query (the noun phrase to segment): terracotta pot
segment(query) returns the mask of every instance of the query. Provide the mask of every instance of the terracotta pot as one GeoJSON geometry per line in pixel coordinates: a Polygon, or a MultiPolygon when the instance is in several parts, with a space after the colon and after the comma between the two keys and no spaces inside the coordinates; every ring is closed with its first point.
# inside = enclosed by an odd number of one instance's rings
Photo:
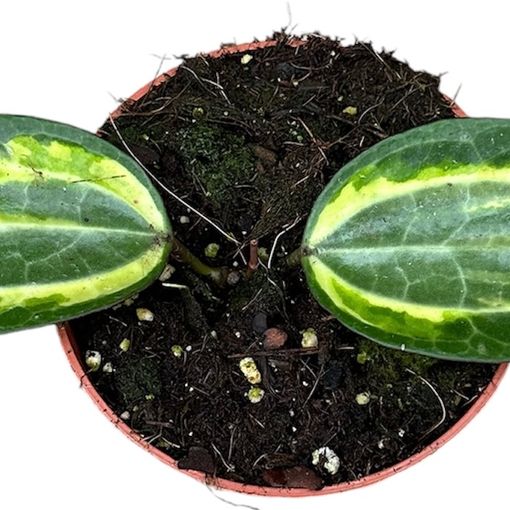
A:
{"type": "MultiPolygon", "coordinates": [[[[252,495],[297,497],[320,495],[335,493],[366,486],[382,480],[415,464],[437,450],[465,427],[483,407],[493,394],[498,386],[507,368],[507,364],[501,364],[496,371],[492,380],[465,415],[445,433],[420,452],[389,468],[354,481],[328,486],[318,491],[306,489],[294,489],[258,486],[236,482],[220,478],[212,478],[198,471],[184,470],[180,471],[196,479],[223,489],[227,489],[252,495]]],[[[103,414],[120,430],[133,441],[166,464],[177,469],[177,462],[173,458],[149,444],[142,437],[119,418],[98,393],[87,376],[82,363],[83,356],[75,341],[71,327],[69,323],[64,323],[57,326],[62,345],[73,370],[80,381],[82,387],[95,403],[103,414]]],[[[218,57],[227,54],[249,51],[276,44],[275,41],[261,41],[247,44],[228,46],[207,55],[211,57],[218,57]]],[[[157,85],[175,75],[176,67],[158,77],[140,89],[131,96],[130,100],[136,101],[141,98],[157,85]]],[[[459,118],[467,115],[454,103],[451,108],[459,118]]],[[[114,118],[120,116],[122,105],[111,114],[114,118]]],[[[296,45],[301,44],[300,39],[295,39],[289,44],[296,45]]]]}

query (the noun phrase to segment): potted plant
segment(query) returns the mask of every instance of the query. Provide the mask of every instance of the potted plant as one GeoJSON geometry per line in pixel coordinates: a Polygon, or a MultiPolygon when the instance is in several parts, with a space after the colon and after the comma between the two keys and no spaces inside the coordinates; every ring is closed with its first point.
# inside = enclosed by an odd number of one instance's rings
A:
{"type": "MultiPolygon", "coordinates": [[[[160,199],[137,164],[183,166],[172,143],[161,151],[152,128],[130,134],[123,121],[167,114],[176,96],[143,96],[133,109],[109,123],[110,135],[131,154],[134,160],[96,139],[69,128],[29,119],[6,118],[3,137],[14,170],[32,184],[34,207],[39,216],[49,201],[42,191],[58,173],[73,168],[73,174],[65,176],[67,185],[58,187],[58,235],[67,234],[59,249],[37,241],[38,257],[58,259],[62,266],[47,265],[34,277],[47,279],[50,266],[54,277],[49,287],[40,286],[23,307],[13,296],[2,323],[8,328],[57,320],[128,299],[118,310],[76,322],[73,327],[83,342],[92,342],[72,364],[79,372],[85,365],[101,388],[116,380],[126,391],[117,405],[126,407],[122,412],[106,413],[139,442],[143,440],[127,425],[137,419],[163,430],[176,427],[169,418],[154,419],[161,411],[159,399],[164,393],[154,374],[165,364],[177,373],[199,352],[205,353],[196,367],[202,385],[216,375],[210,362],[223,354],[233,379],[217,381],[224,402],[235,404],[234,412],[250,415],[255,427],[266,428],[258,413],[283,417],[266,406],[284,389],[292,390],[285,423],[293,448],[258,461],[258,474],[271,488],[258,490],[264,493],[300,495],[329,484],[322,492],[348,488],[333,483],[341,467],[337,452],[324,441],[309,450],[308,466],[296,456],[300,441],[308,437],[296,428],[307,408],[319,387],[321,404],[351,410],[361,428],[372,408],[390,399],[397,383],[428,394],[424,401],[446,413],[443,401],[424,373],[463,375],[460,366],[383,350],[335,325],[331,313],[362,334],[407,351],[417,351],[441,357],[499,361],[509,356],[500,346],[502,330],[489,333],[497,342],[475,333],[488,325],[468,326],[489,310],[500,315],[504,301],[488,286],[479,289],[484,306],[453,307],[451,299],[464,295],[463,278],[441,243],[461,230],[462,184],[474,178],[486,184],[473,151],[465,149],[478,137],[476,151],[487,150],[486,161],[499,155],[506,142],[504,121],[451,121],[436,123],[380,143],[349,163],[330,183],[313,206],[301,248],[283,251],[278,244],[283,235],[293,236],[299,222],[277,223],[305,199],[322,172],[327,174],[330,158],[339,158],[368,142],[367,136],[386,138],[381,122],[358,128],[371,111],[361,110],[362,98],[342,94],[342,83],[334,82],[335,104],[323,130],[339,123],[348,126],[357,143],[339,138],[328,143],[306,121],[324,86],[313,77],[314,68],[295,61],[280,63],[271,93],[285,101],[290,90],[307,91],[294,122],[277,110],[288,126],[281,146],[293,147],[295,160],[282,158],[275,140],[273,149],[253,143],[243,151],[246,139],[230,128],[247,129],[233,115],[240,99],[233,102],[215,68],[216,81],[197,73],[197,61],[185,63],[175,81],[186,76],[215,98],[213,105],[195,100],[184,105],[190,126],[176,114],[181,154],[197,186],[216,217],[233,201],[232,184],[245,191],[253,176],[241,174],[253,166],[258,177],[269,176],[268,190],[280,174],[309,163],[298,180],[283,183],[293,200],[281,201],[282,187],[263,210],[271,229],[259,224],[257,236],[249,219],[260,212],[253,206],[241,210],[248,217],[244,244],[237,239],[241,232],[229,232],[178,194],[181,209],[172,214],[181,232],[199,229],[199,241],[183,244],[173,237],[160,199]],[[382,377],[381,362],[390,373],[383,389],[357,388],[356,376],[367,372],[382,377]],[[302,298],[301,261],[314,296],[330,312],[319,315],[309,296],[302,298]],[[433,239],[434,231],[444,236],[423,251],[394,239],[433,239]],[[163,281],[152,298],[145,294],[133,302],[131,295],[159,276],[163,281]],[[228,308],[217,306],[217,292],[223,292],[239,313],[233,319],[228,308]],[[172,274],[176,266],[165,266],[169,249],[185,276],[182,280],[172,274]],[[280,290],[288,277],[298,291],[287,299],[280,290]],[[207,326],[207,316],[222,316],[220,332],[207,326]],[[112,322],[121,325],[111,344],[105,341],[104,331],[111,337],[112,322]],[[153,311],[160,301],[179,318],[153,311]],[[92,338],[84,341],[82,330],[90,331],[91,320],[98,324],[92,338]],[[211,175],[211,161],[232,175],[211,175]],[[133,364],[132,353],[148,349],[140,364],[133,364]],[[250,331],[235,321],[248,311],[250,331]],[[293,309],[296,327],[290,327],[285,306],[293,309]],[[210,127],[210,123],[230,125],[218,135],[210,127]],[[409,215],[415,214],[420,228],[409,228],[409,215]],[[289,369],[301,364],[294,380],[288,381],[289,369]],[[348,338],[335,348],[327,338],[348,338]],[[226,141],[219,158],[210,151],[226,141]],[[206,313],[196,313],[196,305],[207,303],[206,313]],[[293,195],[292,189],[305,182],[308,187],[293,195]],[[442,178],[441,186],[428,187],[429,181],[442,178]],[[201,224],[193,224],[190,217],[198,211],[201,224]],[[168,355],[155,351],[150,336],[168,355]],[[80,200],[85,211],[68,208],[80,200]],[[394,374],[400,367],[405,373],[403,380],[394,374]],[[395,259],[405,251],[405,263],[395,259]],[[79,289],[69,299],[68,288],[79,289]],[[440,268],[442,280],[432,278],[440,268]],[[423,236],[422,222],[430,232],[423,236]],[[149,101],[148,111],[139,106],[149,101]],[[127,374],[126,363],[135,369],[127,374]]],[[[356,63],[368,58],[396,77],[409,68],[362,45],[346,51],[336,43],[313,37],[307,44],[312,59],[325,59],[322,75],[340,59],[356,63]]],[[[229,454],[211,442],[212,452],[188,439],[179,467],[215,474],[219,463],[233,481],[240,481],[229,454]]],[[[243,51],[229,60],[244,74],[258,64],[260,73],[272,65],[271,50],[262,45],[227,50],[216,56],[243,51]]],[[[486,186],[473,207],[495,222],[487,212],[499,198],[497,187],[486,186]]],[[[175,450],[176,444],[162,431],[142,443],[170,462],[161,450],[175,450]]],[[[374,443],[383,452],[412,432],[400,427],[374,443]]],[[[452,107],[436,93],[434,106],[423,117],[452,116],[452,107]]],[[[427,439],[443,425],[443,412],[419,432],[427,439]]],[[[276,49],[297,57],[305,48],[280,40],[276,49]]],[[[269,109],[252,112],[255,125],[277,115],[269,109]]],[[[235,441],[235,427],[248,427],[232,421],[220,432],[235,441]]],[[[185,393],[210,393],[200,384],[187,385],[185,393]]],[[[488,382],[494,372],[486,365],[475,365],[488,382]]],[[[492,229],[484,227],[474,232],[486,243],[492,229]]],[[[85,385],[98,402],[104,402],[86,378],[85,385]]],[[[207,69],[228,59],[202,60],[207,69]]],[[[189,408],[194,403],[180,394],[176,399],[189,408]]],[[[180,432],[193,439],[194,430],[181,427],[180,432]]],[[[408,107],[405,94],[393,104],[408,107]]],[[[396,409],[408,404],[394,396],[396,409]]],[[[36,225],[41,231],[49,225],[45,219],[36,225]]],[[[473,233],[461,242],[474,245],[473,233]]],[[[239,484],[220,481],[220,485],[239,488],[239,484]]],[[[430,84],[416,83],[430,93],[430,84]]],[[[241,191],[249,203],[254,195],[241,191]]]]}

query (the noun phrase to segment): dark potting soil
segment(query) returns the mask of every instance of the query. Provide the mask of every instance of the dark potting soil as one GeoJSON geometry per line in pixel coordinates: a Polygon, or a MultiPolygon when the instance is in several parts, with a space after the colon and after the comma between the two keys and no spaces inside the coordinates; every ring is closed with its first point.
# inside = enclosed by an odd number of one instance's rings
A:
{"type": "MultiPolygon", "coordinates": [[[[239,269],[241,278],[235,285],[218,286],[175,259],[169,259],[175,271],[164,286],[158,281],[129,303],[71,322],[81,351],[96,350],[102,354],[102,368],[89,375],[96,388],[122,419],[154,445],[179,460],[179,467],[198,469],[216,476],[259,485],[305,486],[313,488],[356,479],[390,466],[419,451],[458,421],[489,382],[497,366],[443,361],[384,348],[347,330],[316,303],[308,291],[301,269],[286,269],[285,256],[299,246],[307,215],[324,185],[350,159],[387,136],[439,119],[452,117],[451,103],[438,92],[439,78],[412,69],[388,53],[376,53],[369,44],[361,43],[346,47],[322,36],[309,36],[303,44],[294,47],[285,35],[276,35],[276,46],[214,58],[203,56],[184,60],[175,76],[138,101],[125,103],[116,124],[130,150],[170,189],[242,243],[235,245],[179,202],[162,192],[177,237],[209,265],[239,269]],[[251,355],[259,369],[264,396],[258,404],[247,399],[250,385],[238,367],[241,359],[251,355]],[[327,445],[341,459],[337,474],[330,475],[322,464],[312,464],[312,452],[327,445]],[[260,265],[250,276],[244,274],[251,239],[258,240],[260,265]],[[265,330],[276,327],[273,338],[288,340],[277,350],[264,347],[265,330]],[[319,348],[301,348],[302,331],[314,328],[319,348]],[[144,307],[154,314],[153,322],[138,320],[136,310],[144,307]],[[206,257],[206,248],[213,242],[220,246],[216,257],[206,257]],[[126,353],[118,345],[126,338],[131,342],[126,353]]],[[[123,145],[108,122],[100,133],[122,149],[123,145]]]]}

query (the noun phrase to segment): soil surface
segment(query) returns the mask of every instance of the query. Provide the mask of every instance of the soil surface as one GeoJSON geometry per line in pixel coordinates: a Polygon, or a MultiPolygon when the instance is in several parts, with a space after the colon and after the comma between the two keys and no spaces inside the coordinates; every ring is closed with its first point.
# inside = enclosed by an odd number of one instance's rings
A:
{"type": "MultiPolygon", "coordinates": [[[[129,148],[171,190],[240,242],[238,246],[160,189],[179,239],[208,265],[229,267],[230,281],[221,287],[174,258],[169,261],[174,271],[164,286],[160,280],[133,300],[119,306],[72,322],[80,349],[100,351],[103,365],[89,377],[110,406],[147,441],[179,460],[180,469],[198,469],[215,476],[261,485],[317,488],[356,479],[392,465],[421,450],[460,418],[489,382],[497,366],[441,361],[381,347],[347,330],[316,303],[307,289],[301,269],[287,269],[284,258],[299,245],[308,213],[324,185],[351,158],[388,136],[437,119],[452,117],[451,105],[438,90],[439,78],[412,69],[388,53],[376,53],[369,44],[361,43],[346,47],[322,36],[310,36],[300,45],[280,33],[275,46],[213,59],[206,56],[186,59],[172,79],[154,88],[141,101],[124,103],[116,125],[129,148]],[[260,375],[261,402],[252,404],[247,395],[251,386],[239,368],[240,360],[252,356],[260,375]],[[312,451],[327,446],[340,458],[338,472],[328,473],[324,449],[314,465],[312,451]],[[255,271],[246,271],[250,240],[258,240],[259,265],[255,271]],[[302,349],[302,332],[312,327],[318,339],[318,348],[302,349]],[[140,307],[152,311],[154,321],[138,320],[140,307]],[[128,351],[120,348],[122,339],[130,340],[128,351]]],[[[119,147],[124,146],[108,122],[100,133],[119,147]]]]}

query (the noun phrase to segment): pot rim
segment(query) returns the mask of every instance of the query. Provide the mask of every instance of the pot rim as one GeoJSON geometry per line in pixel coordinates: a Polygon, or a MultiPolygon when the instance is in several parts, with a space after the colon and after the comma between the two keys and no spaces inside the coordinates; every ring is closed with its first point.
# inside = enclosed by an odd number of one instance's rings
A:
{"type": "MultiPolygon", "coordinates": [[[[507,369],[507,363],[500,364],[491,381],[468,410],[452,427],[422,450],[395,465],[357,480],[326,486],[319,490],[313,490],[302,488],[286,488],[252,485],[221,478],[216,478],[194,470],[182,470],[177,467],[177,461],[145,441],[139,434],[132,429],[112,410],[95,389],[85,371],[79,356],[79,350],[69,322],[57,324],[57,330],[64,350],[72,369],[80,381],[82,389],[88,394],[96,405],[109,421],[130,439],[164,463],[189,476],[214,487],[254,495],[284,497],[299,497],[332,494],[367,486],[387,478],[417,463],[433,453],[456,435],[477,415],[497,389],[507,369]]],[[[225,46],[218,50],[205,54],[210,57],[217,58],[227,54],[239,53],[276,45],[277,41],[269,39],[250,43],[225,46]]],[[[174,76],[177,71],[175,67],[160,75],[130,96],[126,101],[137,101],[158,85],[174,76]]],[[[452,100],[452,110],[457,117],[466,117],[465,112],[452,100]]],[[[302,42],[301,38],[291,37],[287,43],[298,47],[302,42]]],[[[123,113],[121,104],[110,116],[115,119],[123,113]]]]}

